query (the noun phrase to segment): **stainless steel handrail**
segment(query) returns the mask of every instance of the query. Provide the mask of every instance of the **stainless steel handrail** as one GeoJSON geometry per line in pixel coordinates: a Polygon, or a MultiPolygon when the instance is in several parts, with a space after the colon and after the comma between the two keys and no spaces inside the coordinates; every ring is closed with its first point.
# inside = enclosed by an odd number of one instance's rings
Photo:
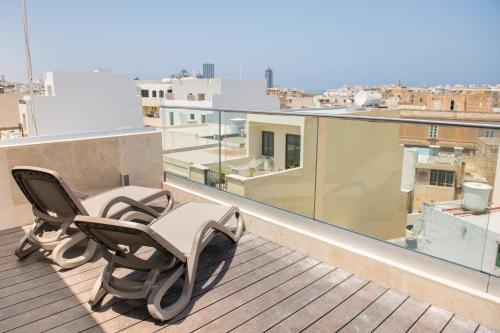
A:
{"type": "MultiPolygon", "coordinates": [[[[413,124],[451,126],[476,128],[491,129],[500,129],[500,122],[498,123],[470,121],[462,121],[440,120],[424,118],[405,118],[378,116],[372,116],[349,114],[328,114],[327,111],[338,111],[345,108],[344,107],[334,108],[318,108],[296,109],[287,109],[286,111],[278,110],[269,111],[245,109],[233,109],[219,108],[180,106],[162,106],[159,108],[168,109],[175,109],[201,111],[217,111],[229,113],[246,113],[267,115],[300,116],[302,117],[307,116],[323,118],[331,118],[347,120],[356,120],[374,122],[408,123],[413,124]]],[[[363,112],[364,109],[359,108],[355,110],[363,112]]]]}

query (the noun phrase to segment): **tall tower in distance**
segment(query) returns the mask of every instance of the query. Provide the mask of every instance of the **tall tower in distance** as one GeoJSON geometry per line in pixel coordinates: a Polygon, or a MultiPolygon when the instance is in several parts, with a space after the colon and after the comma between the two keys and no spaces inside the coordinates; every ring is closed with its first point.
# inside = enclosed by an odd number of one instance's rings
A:
{"type": "Polygon", "coordinates": [[[203,66],[203,72],[202,74],[203,78],[214,78],[214,64],[208,63],[204,63],[203,66]]]}
{"type": "Polygon", "coordinates": [[[267,84],[266,83],[267,89],[273,88],[273,72],[271,68],[267,67],[265,70],[265,76],[267,84]]]}

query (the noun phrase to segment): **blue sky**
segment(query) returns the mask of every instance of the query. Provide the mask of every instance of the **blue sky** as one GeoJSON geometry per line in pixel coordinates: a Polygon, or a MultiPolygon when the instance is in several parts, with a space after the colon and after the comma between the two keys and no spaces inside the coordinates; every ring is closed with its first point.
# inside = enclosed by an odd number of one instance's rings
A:
{"type": "MultiPolygon", "coordinates": [[[[112,68],[115,72],[127,72],[145,79],[160,79],[184,67],[190,71],[199,70],[203,62],[214,62],[217,76],[238,77],[241,69],[245,77],[261,77],[267,65],[273,67],[276,85],[318,89],[358,84],[389,84],[399,81],[408,85],[460,83],[500,83],[500,0],[463,1],[459,0],[355,1],[297,1],[289,0],[217,1],[154,1],[82,0],[78,1],[48,0],[40,1],[28,0],[33,67],[35,76],[41,77],[43,72],[53,70],[90,70],[102,67],[112,68]]],[[[22,81],[26,80],[21,8],[20,0],[0,0],[0,71],[9,79],[22,81]]]]}

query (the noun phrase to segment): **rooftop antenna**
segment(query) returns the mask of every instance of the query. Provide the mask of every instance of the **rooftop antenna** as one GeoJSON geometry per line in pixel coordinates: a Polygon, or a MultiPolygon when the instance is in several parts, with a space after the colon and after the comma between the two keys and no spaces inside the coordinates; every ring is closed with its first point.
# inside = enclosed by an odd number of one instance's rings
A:
{"type": "Polygon", "coordinates": [[[22,3],[24,30],[25,49],[28,80],[28,84],[30,96],[29,110],[32,116],[35,132],[38,137],[38,133],[37,124],[34,111],[34,105],[33,82],[32,67],[31,56],[29,38],[29,30],[27,12],[26,0],[23,0],[22,3]]]}

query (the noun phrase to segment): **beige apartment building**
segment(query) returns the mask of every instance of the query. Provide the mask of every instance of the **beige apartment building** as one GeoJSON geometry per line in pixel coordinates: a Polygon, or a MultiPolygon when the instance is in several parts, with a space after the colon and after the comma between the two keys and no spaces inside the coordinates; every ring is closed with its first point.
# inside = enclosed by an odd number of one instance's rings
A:
{"type": "Polygon", "coordinates": [[[435,155],[427,156],[424,159],[420,158],[417,162],[415,168],[415,185],[414,190],[411,196],[412,200],[409,212],[415,213],[420,212],[424,203],[452,201],[461,198],[461,191],[463,180],[465,167],[465,163],[462,158],[453,154],[442,154],[436,153],[435,155]]]}
{"type": "Polygon", "coordinates": [[[413,109],[419,109],[433,111],[442,111],[461,112],[482,113],[491,112],[500,106],[500,90],[491,88],[464,88],[460,87],[432,88],[410,88],[399,85],[394,86],[373,89],[381,93],[384,100],[389,101],[395,101],[399,107],[413,109]]]}
{"type": "MultiPolygon", "coordinates": [[[[401,191],[401,181],[403,152],[404,148],[399,143],[399,125],[389,124],[347,121],[322,118],[318,121],[308,117],[287,117],[267,115],[248,115],[247,136],[247,155],[243,158],[225,160],[221,169],[224,174],[224,189],[230,192],[296,213],[381,239],[385,240],[399,238],[405,235],[408,193],[401,191]]],[[[200,165],[190,165],[190,179],[200,182],[206,182],[207,173],[218,171],[218,163],[200,165]]]]}
{"type": "Polygon", "coordinates": [[[23,98],[23,93],[18,91],[12,92],[0,93],[0,139],[6,138],[14,136],[23,136],[23,131],[19,111],[19,101],[23,98]]]}
{"type": "Polygon", "coordinates": [[[267,88],[267,94],[273,96],[278,96],[280,100],[280,109],[290,109],[311,108],[316,106],[313,96],[307,93],[303,90],[294,88],[267,88]]]}
{"type": "Polygon", "coordinates": [[[22,100],[23,93],[17,91],[17,92],[0,93],[0,128],[18,127],[20,122],[19,115],[19,100],[22,100]]]}

